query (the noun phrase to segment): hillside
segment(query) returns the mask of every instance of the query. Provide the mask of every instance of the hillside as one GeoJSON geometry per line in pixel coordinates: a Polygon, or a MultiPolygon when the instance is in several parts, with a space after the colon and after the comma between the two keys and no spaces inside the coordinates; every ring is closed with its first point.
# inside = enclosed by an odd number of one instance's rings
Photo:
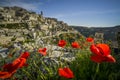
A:
{"type": "Polygon", "coordinates": [[[0,39],[0,44],[7,44],[12,42],[10,41],[19,42],[26,42],[40,40],[40,37],[52,36],[58,34],[62,33],[67,32],[67,33],[77,31],[72,28],[67,25],[69,24],[62,22],[64,21],[60,21],[55,18],[45,17],[42,11],[40,14],[37,14],[34,12],[29,11],[20,7],[15,6],[13,7],[0,7],[0,35],[1,41],[0,39]]]}
{"type": "MultiPolygon", "coordinates": [[[[72,25],[71,27],[62,21],[57,20],[56,18],[44,17],[44,13],[38,14],[34,13],[36,12],[31,12],[19,7],[14,6],[16,7],[0,7],[0,67],[1,65],[0,72],[0,80],[66,80],[70,79],[73,80],[120,80],[120,55],[114,52],[110,45],[108,44],[102,44],[100,41],[97,45],[95,42],[95,39],[91,38],[92,37],[87,38],[80,33],[85,32],[87,36],[90,35],[90,31],[97,32],[101,31],[108,30],[108,32],[112,31],[114,32],[115,30],[119,31],[118,27],[114,27],[118,29],[112,30],[114,29],[113,28],[107,29],[97,28],[99,29],[94,28],[74,27],[76,29],[73,29],[72,25]],[[77,30],[83,30],[79,32],[77,30]]],[[[118,53],[120,52],[119,50],[118,53]]]]}
{"type": "Polygon", "coordinates": [[[119,33],[120,29],[120,25],[112,27],[90,27],[76,26],[70,26],[73,28],[77,30],[82,34],[87,37],[90,36],[94,36],[96,32],[104,33],[104,40],[109,40],[116,41],[116,35],[118,31],[119,33]]]}

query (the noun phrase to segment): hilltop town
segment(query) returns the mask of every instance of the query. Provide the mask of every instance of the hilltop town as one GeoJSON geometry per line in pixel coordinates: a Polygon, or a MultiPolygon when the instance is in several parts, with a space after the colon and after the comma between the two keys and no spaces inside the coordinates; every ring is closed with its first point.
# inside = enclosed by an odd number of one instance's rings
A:
{"type": "Polygon", "coordinates": [[[26,39],[24,38],[29,38],[33,39],[45,36],[50,36],[60,33],[61,31],[64,32],[70,32],[75,31],[75,30],[68,26],[67,23],[62,22],[64,21],[59,21],[55,18],[44,17],[43,14],[42,10],[40,14],[36,14],[35,12],[28,11],[25,9],[15,6],[13,7],[0,7],[0,38],[1,38],[0,40],[0,44],[6,44],[10,42],[11,41],[23,41],[26,39]]]}
{"type": "MultiPolygon", "coordinates": [[[[49,47],[52,42],[52,45],[58,41],[58,37],[60,37],[62,35],[66,36],[66,34],[69,34],[71,38],[71,35],[75,34],[74,37],[77,36],[79,39],[81,35],[82,36],[85,38],[85,37],[88,33],[90,37],[90,30],[94,31],[94,28],[85,28],[79,27],[79,29],[75,27],[68,26],[68,24],[58,20],[56,18],[44,17],[44,15],[42,11],[40,11],[40,14],[36,14],[35,12],[29,11],[20,7],[15,6],[13,7],[0,7],[0,52],[8,52],[10,50],[11,46],[16,48],[20,50],[33,50],[42,46],[49,45],[45,47],[49,47]],[[2,47],[8,48],[4,50],[2,50],[1,46],[2,47]],[[85,34],[83,33],[87,33],[85,34]],[[86,35],[84,36],[82,35],[86,35]]],[[[106,42],[102,40],[105,40],[104,33],[98,32],[103,30],[105,29],[100,28],[96,33],[95,35],[95,31],[92,35],[94,35],[94,38],[96,42],[98,41],[104,43],[102,42],[106,42]]],[[[112,42],[112,47],[113,45],[116,49],[117,43],[117,41],[112,42]]],[[[73,41],[71,40],[75,41],[75,39],[69,39],[69,40],[73,41]]],[[[118,27],[117,28],[116,26],[117,30],[119,30],[118,27]]],[[[106,31],[109,32],[110,30],[106,31]]],[[[68,35],[67,36],[68,38],[68,35]]]]}

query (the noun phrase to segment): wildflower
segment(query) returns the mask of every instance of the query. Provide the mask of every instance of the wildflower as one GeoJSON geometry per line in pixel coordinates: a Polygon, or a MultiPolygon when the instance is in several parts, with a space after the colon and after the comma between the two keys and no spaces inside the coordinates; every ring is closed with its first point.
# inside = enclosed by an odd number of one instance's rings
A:
{"type": "Polygon", "coordinates": [[[45,56],[47,54],[46,51],[48,49],[44,48],[40,48],[38,51],[39,53],[45,56]]]}
{"type": "Polygon", "coordinates": [[[59,71],[59,76],[70,79],[73,78],[74,78],[73,72],[69,69],[71,68],[66,68],[68,67],[64,68],[59,68],[58,73],[59,71]]]}
{"type": "Polygon", "coordinates": [[[65,40],[61,40],[58,42],[58,46],[63,47],[66,45],[66,41],[65,40]]]}
{"type": "Polygon", "coordinates": [[[5,64],[3,67],[3,71],[0,71],[0,78],[5,79],[6,78],[10,78],[17,70],[18,69],[24,66],[26,62],[26,59],[24,58],[17,58],[17,59],[12,62],[13,63],[5,64]]]}
{"type": "Polygon", "coordinates": [[[80,46],[78,42],[72,42],[71,46],[74,48],[80,48],[80,46]]]}
{"type": "Polygon", "coordinates": [[[85,41],[90,42],[94,42],[94,39],[90,37],[89,37],[85,39],[87,40],[85,41]]]}
{"type": "Polygon", "coordinates": [[[17,70],[18,69],[24,67],[22,66],[26,66],[26,58],[27,58],[29,54],[28,52],[26,57],[25,54],[27,53],[23,54],[12,62],[4,65],[2,68],[3,68],[3,71],[0,71],[0,78],[3,79],[10,78],[17,70]]]}
{"type": "Polygon", "coordinates": [[[92,53],[91,60],[98,63],[105,62],[116,62],[116,59],[115,61],[114,56],[113,58],[110,54],[110,49],[108,45],[106,44],[96,44],[98,45],[92,44],[94,45],[91,45],[90,49],[93,54],[92,53]]]}
{"type": "Polygon", "coordinates": [[[21,54],[20,57],[21,58],[25,58],[26,60],[29,56],[30,55],[29,52],[25,52],[21,54]]]}
{"type": "Polygon", "coordinates": [[[26,65],[25,62],[26,64],[26,59],[24,58],[19,58],[13,61],[13,65],[16,69],[21,68],[25,65],[26,65]]]}
{"type": "Polygon", "coordinates": [[[17,70],[17,69],[22,67],[22,65],[23,67],[26,61],[27,60],[23,58],[19,58],[17,59],[11,63],[7,64],[6,63],[3,67],[3,71],[0,71],[0,78],[5,79],[6,78],[10,78],[17,70]]]}
{"type": "Polygon", "coordinates": [[[26,62],[26,59],[24,58],[19,58],[15,59],[12,63],[6,64],[3,66],[3,70],[6,71],[10,72],[14,72],[18,69],[24,66],[26,62]]]}
{"type": "Polygon", "coordinates": [[[0,78],[3,79],[9,78],[13,75],[11,73],[3,71],[0,71],[0,78]]]}

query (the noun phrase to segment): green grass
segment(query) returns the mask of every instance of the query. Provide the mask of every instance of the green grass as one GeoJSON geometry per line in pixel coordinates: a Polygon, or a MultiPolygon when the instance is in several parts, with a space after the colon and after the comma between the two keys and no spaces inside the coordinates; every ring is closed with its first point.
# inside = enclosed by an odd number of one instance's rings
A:
{"type": "MultiPolygon", "coordinates": [[[[69,64],[66,62],[61,61],[58,57],[57,60],[59,60],[59,63],[61,64],[57,64],[53,59],[48,56],[48,60],[46,62],[45,60],[45,56],[41,56],[38,52],[30,52],[30,56],[27,60],[27,62],[28,66],[20,69],[15,73],[11,79],[11,80],[15,77],[16,78],[18,78],[18,80],[50,80],[69,80],[64,78],[63,78],[58,75],[58,69],[61,67],[68,66],[73,72],[75,77],[72,79],[70,80],[120,80],[120,55],[115,55],[112,50],[112,55],[115,57],[116,61],[116,63],[108,63],[104,62],[98,65],[98,64],[90,60],[91,53],[89,49],[90,44],[88,43],[87,43],[88,45],[81,49],[74,49],[75,60],[70,62],[69,64]]],[[[12,62],[15,58],[16,59],[19,55],[14,54],[13,57],[9,57],[3,58],[0,59],[0,67],[1,67],[6,63],[12,62]]],[[[81,41],[83,41],[84,43],[83,39],[80,40],[81,44],[83,43],[81,41]]],[[[70,41],[69,43],[69,47],[70,49],[70,41]]],[[[68,40],[68,39],[69,38],[65,39],[68,40]]],[[[68,47],[68,46],[66,47],[67,49],[68,47]]],[[[1,68],[0,70],[2,70],[1,68]]],[[[12,51],[11,52],[12,54],[12,51]]]]}
{"type": "Polygon", "coordinates": [[[75,78],[72,80],[120,80],[120,55],[115,55],[115,57],[117,61],[116,63],[106,63],[106,62],[99,64],[99,69],[97,73],[97,74],[96,73],[96,69],[98,64],[91,61],[90,58],[90,54],[89,50],[88,52],[84,52],[82,51],[76,56],[76,60],[72,62],[72,64],[70,66],[74,73],[75,74],[75,78]],[[95,74],[96,74],[96,78],[95,76],[95,79],[93,79],[95,75],[95,74]]]}
{"type": "Polygon", "coordinates": [[[8,23],[4,24],[0,24],[0,30],[2,28],[15,29],[28,28],[28,27],[27,23],[8,23]]]}

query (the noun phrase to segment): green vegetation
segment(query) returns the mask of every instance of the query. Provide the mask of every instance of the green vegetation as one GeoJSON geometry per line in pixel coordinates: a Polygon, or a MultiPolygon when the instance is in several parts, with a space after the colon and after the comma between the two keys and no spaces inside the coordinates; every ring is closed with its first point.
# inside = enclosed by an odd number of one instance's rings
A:
{"type": "MultiPolygon", "coordinates": [[[[23,79],[30,80],[69,80],[65,78],[59,76],[58,72],[58,68],[67,66],[68,67],[72,70],[74,74],[74,78],[70,80],[120,80],[120,55],[115,55],[112,50],[112,55],[115,57],[116,61],[116,63],[107,63],[105,62],[98,65],[98,64],[90,60],[91,51],[89,49],[90,45],[89,43],[85,43],[89,45],[84,46],[84,48],[80,49],[74,49],[70,46],[71,42],[76,41],[77,41],[82,44],[84,44],[85,40],[82,36],[78,34],[79,35],[71,34],[64,34],[59,36],[58,40],[62,39],[64,39],[66,40],[68,44],[65,48],[70,47],[75,51],[71,53],[74,53],[75,59],[75,60],[70,62],[62,61],[59,56],[59,58],[56,58],[56,60],[59,60],[59,64],[53,59],[48,56],[47,60],[46,58],[45,60],[45,56],[40,56],[42,55],[38,52],[30,52],[30,56],[27,60],[27,62],[28,66],[23,67],[16,72],[11,79],[13,79],[15,78],[19,80],[25,80],[23,79]]],[[[2,66],[7,63],[10,62],[11,62],[15,59],[17,55],[14,53],[12,53],[16,50],[10,51],[12,56],[11,58],[10,54],[8,57],[0,59],[0,66],[2,66]]],[[[64,54],[64,51],[60,50],[62,51],[60,52],[64,54]]],[[[56,41],[56,46],[57,44],[57,42],[59,41],[56,41]]],[[[29,42],[29,39],[28,41],[25,42],[29,42]]],[[[50,54],[48,53],[47,53],[48,55],[50,54]]],[[[1,68],[0,70],[2,70],[1,68]]]]}
{"type": "Polygon", "coordinates": [[[15,29],[28,28],[28,27],[27,23],[11,23],[7,24],[0,24],[0,30],[2,28],[15,29]]]}
{"type": "Polygon", "coordinates": [[[82,45],[81,43],[85,42],[85,37],[83,35],[76,33],[63,33],[65,34],[61,34],[58,36],[52,37],[52,39],[46,39],[46,43],[48,41],[52,44],[57,44],[59,40],[63,40],[62,39],[67,41],[67,45],[68,47],[71,46],[71,42],[76,41],[77,41],[82,45]]]}
{"type": "Polygon", "coordinates": [[[75,26],[70,26],[73,28],[77,30],[82,34],[87,37],[90,36],[94,36],[96,32],[104,33],[104,40],[110,40],[115,41],[116,39],[116,35],[118,31],[119,33],[120,29],[120,25],[116,26],[110,27],[89,27],[75,26]]]}
{"type": "Polygon", "coordinates": [[[73,71],[75,75],[75,78],[73,80],[120,80],[120,66],[119,68],[120,64],[120,55],[114,55],[117,61],[116,63],[107,63],[107,62],[99,64],[99,69],[96,75],[95,79],[94,78],[96,71],[96,70],[98,64],[91,61],[90,58],[90,51],[82,51],[84,50],[81,51],[78,53],[77,54],[75,61],[72,62],[70,66],[70,67],[73,71]]]}

